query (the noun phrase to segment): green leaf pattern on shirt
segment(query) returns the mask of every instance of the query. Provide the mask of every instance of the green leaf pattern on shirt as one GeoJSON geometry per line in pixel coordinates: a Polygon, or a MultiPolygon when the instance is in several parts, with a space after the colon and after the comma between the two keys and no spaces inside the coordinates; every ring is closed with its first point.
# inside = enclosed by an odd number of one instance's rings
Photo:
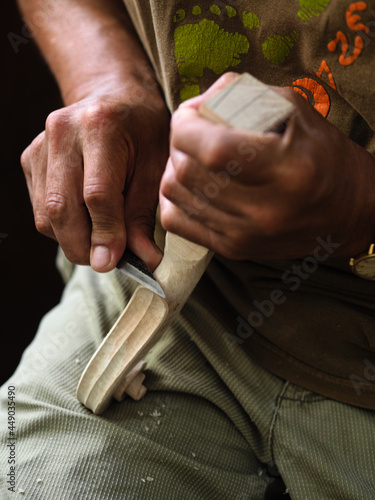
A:
{"type": "MultiPolygon", "coordinates": [[[[191,13],[196,18],[196,22],[185,22],[188,12],[183,9],[177,10],[173,20],[177,25],[174,32],[174,38],[175,46],[174,53],[182,85],[180,96],[182,101],[200,94],[199,81],[205,70],[210,70],[219,75],[236,67],[241,61],[241,57],[250,51],[250,40],[243,34],[233,31],[233,21],[240,17],[243,26],[249,30],[260,28],[260,20],[257,15],[249,11],[244,11],[239,15],[235,8],[229,5],[220,5],[213,4],[209,7],[210,19],[204,17],[203,8],[199,5],[192,6],[191,13]],[[218,16],[218,22],[212,21],[212,16],[218,16]]],[[[280,35],[276,33],[261,42],[262,53],[269,62],[276,65],[282,64],[289,57],[298,38],[298,33],[294,30],[292,33],[280,35]]],[[[300,9],[295,13],[304,22],[323,13],[331,0],[299,0],[300,9]]]]}

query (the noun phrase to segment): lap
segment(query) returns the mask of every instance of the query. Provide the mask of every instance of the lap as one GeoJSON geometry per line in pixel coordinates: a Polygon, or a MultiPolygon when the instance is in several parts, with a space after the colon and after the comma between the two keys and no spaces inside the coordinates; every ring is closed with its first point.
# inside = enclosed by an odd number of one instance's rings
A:
{"type": "MultiPolygon", "coordinates": [[[[16,492],[23,489],[25,498],[51,499],[139,499],[143,498],[184,499],[261,498],[268,484],[266,479],[258,476],[259,462],[244,437],[233,423],[231,414],[227,414],[222,382],[214,370],[208,368],[206,360],[188,334],[185,327],[178,322],[171,327],[159,344],[148,357],[147,383],[148,394],[139,402],[128,399],[121,403],[113,402],[103,416],[94,415],[76,400],[75,391],[82,371],[102,338],[123,308],[134,288],[131,281],[95,274],[87,268],[78,268],[68,285],[60,304],[45,317],[33,342],[25,352],[18,370],[1,391],[2,414],[1,421],[5,419],[7,386],[14,385],[16,394],[16,492]]],[[[3,473],[1,492],[11,498],[3,473]]],[[[1,449],[1,462],[6,463],[7,449],[1,449]]]]}
{"type": "MultiPolygon", "coordinates": [[[[236,345],[231,342],[222,325],[202,311],[202,306],[193,296],[179,317],[147,357],[146,385],[149,391],[141,401],[114,402],[102,416],[95,416],[76,400],[75,391],[82,371],[103,337],[109,330],[134,290],[132,282],[117,273],[98,275],[88,268],[77,268],[67,287],[60,304],[44,318],[34,341],[26,351],[15,374],[1,390],[1,422],[6,421],[7,401],[7,386],[14,385],[16,389],[16,490],[24,490],[24,498],[54,499],[208,499],[244,499],[280,498],[270,492],[281,476],[293,498],[366,499],[374,498],[373,480],[374,413],[334,402],[289,384],[259,367],[236,345]]],[[[4,498],[11,498],[6,477],[8,466],[3,467],[0,490],[4,498]]],[[[3,446],[0,452],[1,463],[7,464],[8,450],[3,446]]],[[[2,438],[7,439],[7,430],[1,427],[2,438]]]]}

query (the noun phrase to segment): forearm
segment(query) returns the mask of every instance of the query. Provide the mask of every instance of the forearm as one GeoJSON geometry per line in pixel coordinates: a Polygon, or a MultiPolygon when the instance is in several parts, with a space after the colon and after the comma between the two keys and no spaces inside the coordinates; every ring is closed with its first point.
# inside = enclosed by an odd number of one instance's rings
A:
{"type": "Polygon", "coordinates": [[[37,42],[59,85],[64,102],[68,105],[90,95],[113,90],[114,85],[119,87],[145,82],[150,78],[150,68],[148,60],[141,46],[125,8],[120,0],[60,0],[18,0],[19,6],[37,42]],[[45,22],[37,22],[38,26],[34,25],[33,20],[39,17],[45,22]]]}

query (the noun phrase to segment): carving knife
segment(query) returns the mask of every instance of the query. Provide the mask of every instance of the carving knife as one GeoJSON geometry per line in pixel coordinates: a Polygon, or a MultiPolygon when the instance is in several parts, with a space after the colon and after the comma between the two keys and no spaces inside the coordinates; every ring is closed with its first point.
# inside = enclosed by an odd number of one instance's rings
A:
{"type": "Polygon", "coordinates": [[[139,283],[158,295],[163,298],[166,298],[165,294],[162,288],[156,279],[153,274],[147,267],[145,263],[131,251],[128,249],[126,249],[122,257],[118,263],[116,267],[121,271],[138,282],[139,283]]]}

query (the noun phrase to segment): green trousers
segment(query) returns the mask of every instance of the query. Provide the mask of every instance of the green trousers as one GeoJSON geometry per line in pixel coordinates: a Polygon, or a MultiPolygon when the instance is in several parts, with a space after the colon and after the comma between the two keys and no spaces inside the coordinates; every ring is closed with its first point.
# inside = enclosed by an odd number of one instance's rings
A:
{"type": "Polygon", "coordinates": [[[300,500],[373,500],[375,496],[375,412],[342,404],[300,388],[267,372],[251,360],[206,309],[203,302],[192,296],[182,313],[147,357],[146,384],[148,392],[140,402],[126,399],[121,403],[114,402],[102,416],[95,416],[77,401],[75,392],[81,373],[103,337],[107,333],[134,290],[134,283],[116,271],[105,275],[96,274],[89,267],[77,267],[67,285],[60,304],[43,319],[35,339],[25,352],[16,373],[1,389],[0,436],[0,496],[2,500],[18,498],[41,500],[136,500],[140,499],[173,500],[255,500],[285,498],[300,500]]]}

